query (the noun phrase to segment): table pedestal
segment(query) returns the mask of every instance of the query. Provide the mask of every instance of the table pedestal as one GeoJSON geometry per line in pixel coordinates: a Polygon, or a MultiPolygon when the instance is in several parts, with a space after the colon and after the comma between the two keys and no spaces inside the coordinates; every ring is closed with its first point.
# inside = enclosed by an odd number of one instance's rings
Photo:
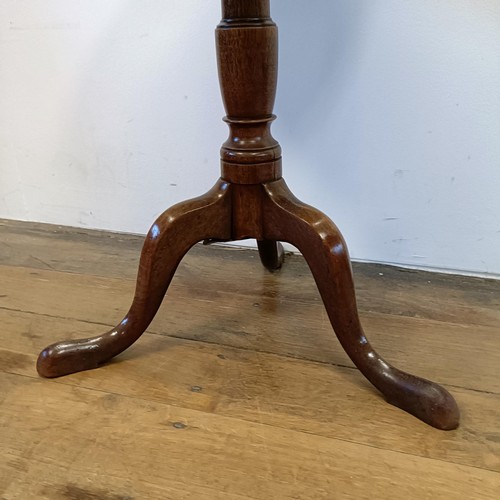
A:
{"type": "Polygon", "coordinates": [[[257,240],[262,264],[271,271],[278,269],[283,262],[283,250],[279,241],[289,242],[300,250],[310,267],[337,337],[353,362],[370,382],[393,404],[439,429],[455,429],[459,422],[459,410],[453,397],[439,385],[398,370],[382,359],[365,337],[358,314],[350,262],[346,245],[338,229],[330,219],[316,209],[301,202],[291,193],[282,177],[280,146],[270,132],[277,79],[277,28],[270,16],[269,0],[222,0],[223,19],[216,31],[219,75],[230,133],[221,150],[221,177],[210,191],[201,197],[180,203],[169,209],[158,218],[147,235],[141,255],[135,295],[129,312],[115,328],[97,337],[53,344],[42,351],[37,362],[38,373],[45,377],[56,377],[83,370],[95,368],[125,350],[139,338],[151,322],[159,307],[182,257],[197,242],[231,241],[252,238],[257,240]]]}

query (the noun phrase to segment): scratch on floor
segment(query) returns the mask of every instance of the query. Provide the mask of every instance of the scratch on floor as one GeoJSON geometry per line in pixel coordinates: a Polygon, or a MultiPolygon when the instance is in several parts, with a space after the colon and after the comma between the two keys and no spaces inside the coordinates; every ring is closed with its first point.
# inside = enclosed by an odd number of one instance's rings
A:
{"type": "Polygon", "coordinates": [[[55,271],[57,270],[52,266],[46,262],[41,259],[30,254],[29,257],[34,260],[44,265],[49,269],[55,271]]]}

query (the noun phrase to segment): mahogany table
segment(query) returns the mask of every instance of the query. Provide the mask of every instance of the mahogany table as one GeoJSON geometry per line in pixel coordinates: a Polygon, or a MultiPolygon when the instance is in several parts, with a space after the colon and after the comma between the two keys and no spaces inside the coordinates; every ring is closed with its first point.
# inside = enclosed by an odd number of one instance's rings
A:
{"type": "Polygon", "coordinates": [[[349,256],[343,237],[332,221],[318,210],[299,201],[290,191],[282,177],[281,148],[270,132],[277,79],[277,27],[270,18],[270,0],[222,0],[222,20],[216,31],[219,77],[230,133],[221,150],[221,177],[210,191],[201,197],[180,203],[167,210],[155,221],[146,238],[141,256],[134,299],[129,311],[116,327],[97,337],[56,343],[44,349],[38,358],[37,369],[42,377],[56,377],[79,371],[95,368],[125,350],[139,338],[151,322],[159,307],[180,261],[186,252],[198,241],[232,241],[255,237],[263,265],[271,271],[280,268],[283,258],[283,250],[279,241],[289,242],[299,249],[308,263],[321,295],[333,328],[347,354],[368,380],[385,396],[386,400],[439,429],[455,429],[459,422],[459,410],[453,397],[442,387],[432,382],[406,373],[390,365],[374,350],[364,334],[358,315],[349,256]]]}

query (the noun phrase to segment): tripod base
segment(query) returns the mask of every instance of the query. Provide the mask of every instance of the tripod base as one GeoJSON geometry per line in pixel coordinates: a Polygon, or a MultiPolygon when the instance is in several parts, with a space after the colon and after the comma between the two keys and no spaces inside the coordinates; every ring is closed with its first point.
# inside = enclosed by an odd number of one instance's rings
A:
{"type": "Polygon", "coordinates": [[[388,402],[412,414],[430,425],[443,430],[455,429],[459,423],[459,411],[455,400],[444,388],[430,381],[405,373],[388,364],[372,347],[365,336],[358,315],[349,256],[342,235],[330,219],[313,207],[303,204],[293,196],[282,178],[268,183],[247,185],[234,184],[221,180],[205,195],[176,205],[166,211],[155,221],[146,238],[140,261],[135,295],[129,311],[123,320],[113,329],[96,337],[79,340],[58,342],[44,349],[39,356],[36,368],[42,377],[56,377],[95,368],[124,351],[140,337],[154,317],[182,258],[193,245],[202,240],[229,241],[252,237],[257,239],[261,259],[264,266],[270,270],[279,269],[283,260],[283,249],[279,241],[289,242],[300,250],[309,265],[321,295],[333,328],[347,354],[364,375],[385,397],[388,402]]]}

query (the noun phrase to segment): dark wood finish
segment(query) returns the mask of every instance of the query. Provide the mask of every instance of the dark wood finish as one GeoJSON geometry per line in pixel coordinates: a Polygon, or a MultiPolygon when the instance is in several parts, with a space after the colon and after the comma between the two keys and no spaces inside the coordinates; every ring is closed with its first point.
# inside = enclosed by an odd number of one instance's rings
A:
{"type": "Polygon", "coordinates": [[[388,401],[436,427],[443,429],[453,429],[458,426],[459,412],[455,401],[447,390],[436,384],[401,371],[388,364],[372,347],[364,334],[358,315],[349,256],[345,242],[339,230],[329,218],[319,211],[297,200],[289,190],[283,179],[265,186],[268,196],[266,200],[265,237],[290,242],[300,250],[309,265],[321,295],[333,328],[344,349],[354,363],[370,382],[382,392],[388,401]]]}
{"type": "Polygon", "coordinates": [[[234,184],[260,184],[281,178],[281,148],[271,133],[271,123],[276,118],[273,113],[277,82],[278,52],[278,33],[276,25],[269,18],[269,1],[250,2],[234,1],[223,1],[223,18],[216,31],[219,76],[222,96],[227,115],[225,119],[230,129],[229,139],[223,144],[221,151],[222,178],[234,184]]]}
{"type": "Polygon", "coordinates": [[[371,346],[364,334],[359,320],[349,258],[345,242],[335,225],[321,212],[296,200],[281,177],[281,148],[271,133],[277,77],[277,29],[269,15],[269,0],[222,0],[223,18],[216,31],[219,73],[229,135],[221,150],[221,166],[222,178],[210,192],[200,198],[182,203],[168,210],[155,222],[146,239],[139,267],[136,292],[131,309],[118,326],[103,335],[84,340],[60,342],[43,350],[39,357],[37,367],[41,376],[54,377],[96,367],[123,351],[139,338],[153,319],[181,259],[188,249],[198,241],[223,241],[257,238],[262,263],[270,270],[279,269],[284,252],[278,241],[288,241],[300,249],[312,271],[333,327],[343,347],[353,362],[390,403],[401,408],[433,426],[442,429],[455,429],[459,422],[459,410],[452,396],[441,386],[398,370],[383,360],[371,346]]]}
{"type": "Polygon", "coordinates": [[[280,269],[284,261],[284,251],[283,247],[281,243],[274,240],[257,240],[259,254],[262,263],[268,270],[273,271],[280,269]]]}
{"type": "Polygon", "coordinates": [[[54,344],[44,349],[38,358],[37,367],[39,374],[46,377],[57,377],[71,373],[94,368],[122,352],[135,342],[147,328],[157,312],[178,265],[185,253],[197,242],[209,237],[226,239],[230,237],[231,223],[230,201],[227,182],[219,181],[214,188],[204,196],[175,205],[161,215],[150,229],[143,247],[139,268],[135,295],[131,308],[124,318],[116,327],[97,337],[72,341],[65,341],[54,344]]]}

